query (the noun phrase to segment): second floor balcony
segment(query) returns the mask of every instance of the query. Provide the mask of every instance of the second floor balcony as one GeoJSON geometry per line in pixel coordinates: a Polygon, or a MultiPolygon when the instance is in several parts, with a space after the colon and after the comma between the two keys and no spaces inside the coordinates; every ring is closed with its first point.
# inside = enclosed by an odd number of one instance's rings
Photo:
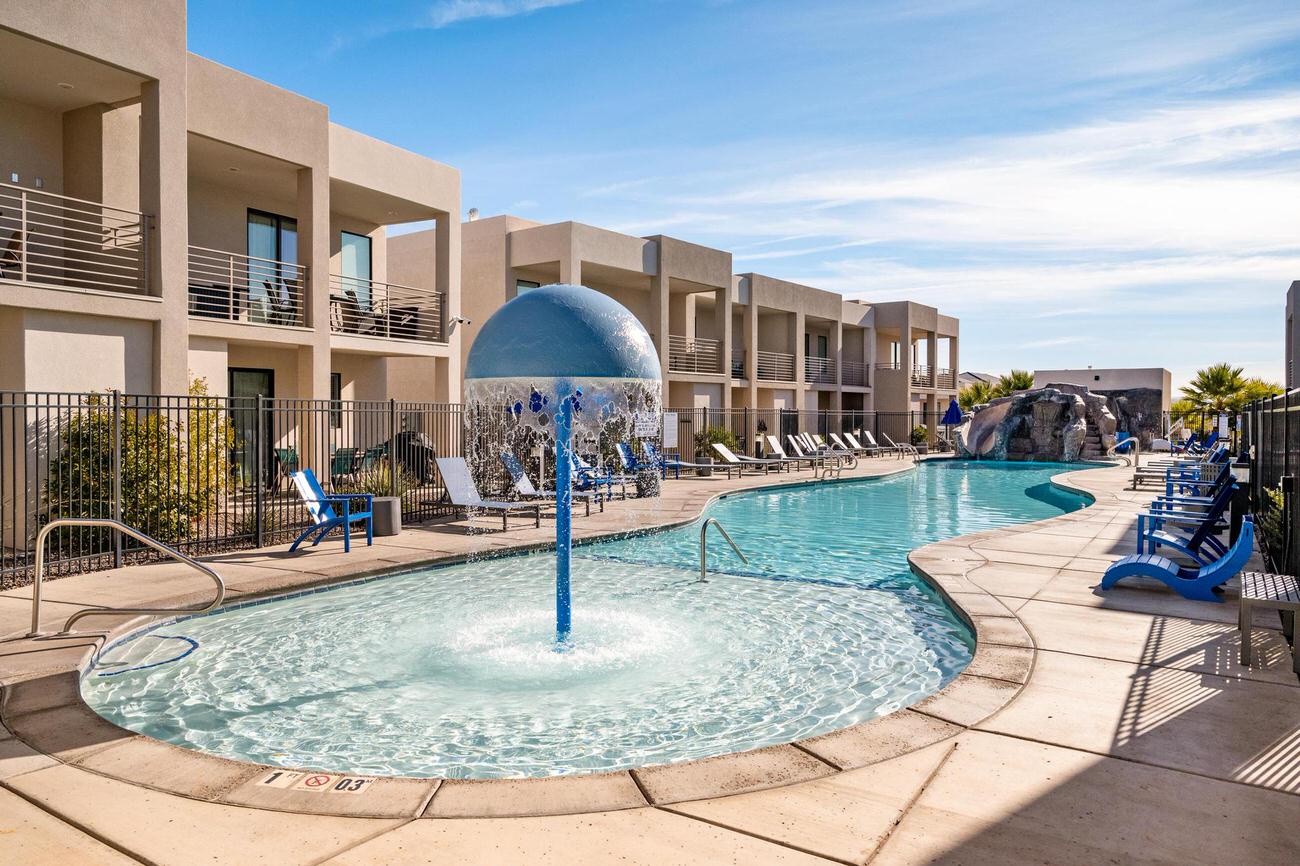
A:
{"type": "Polygon", "coordinates": [[[843,385],[863,387],[867,386],[867,367],[864,363],[846,361],[841,364],[842,382],[843,385]]]}
{"type": "Polygon", "coordinates": [[[692,338],[676,335],[669,335],[669,372],[716,374],[722,372],[721,362],[722,346],[721,341],[704,338],[692,338]]]}
{"type": "Polygon", "coordinates": [[[149,295],[147,258],[149,219],[147,215],[90,201],[0,182],[0,279],[43,285],[149,295]]]}
{"type": "Polygon", "coordinates": [[[332,333],[431,343],[445,343],[444,298],[442,293],[413,287],[354,277],[330,275],[330,325],[332,333]]]}
{"type": "Polygon", "coordinates": [[[956,389],[956,372],[951,369],[938,369],[936,377],[936,388],[953,390],[956,389]]]}
{"type": "Polygon", "coordinates": [[[837,376],[837,362],[833,359],[818,357],[805,357],[805,381],[810,383],[825,384],[835,384],[837,376]]]}
{"type": "Polygon", "coordinates": [[[910,382],[913,387],[920,387],[924,388],[933,387],[934,383],[933,378],[933,371],[931,367],[922,365],[913,366],[910,376],[910,382]]]}
{"type": "Polygon", "coordinates": [[[193,318],[216,319],[253,324],[279,326],[305,326],[304,297],[309,285],[308,267],[302,265],[192,245],[189,249],[189,315],[193,318]]]}
{"type": "Polygon", "coordinates": [[[795,358],[794,354],[760,350],[756,352],[757,379],[767,381],[795,381],[795,358]]]}
{"type": "Polygon", "coordinates": [[[733,379],[745,379],[745,349],[733,349],[731,356],[731,375],[733,379]]]}

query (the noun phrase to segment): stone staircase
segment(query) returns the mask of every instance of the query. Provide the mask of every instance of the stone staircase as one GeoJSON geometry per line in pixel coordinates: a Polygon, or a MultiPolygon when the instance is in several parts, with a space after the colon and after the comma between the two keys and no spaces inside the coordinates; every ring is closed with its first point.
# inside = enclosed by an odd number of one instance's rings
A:
{"type": "Polygon", "coordinates": [[[1087,427],[1080,455],[1081,459],[1091,459],[1103,456],[1103,449],[1100,433],[1090,416],[1087,420],[1087,427]]]}

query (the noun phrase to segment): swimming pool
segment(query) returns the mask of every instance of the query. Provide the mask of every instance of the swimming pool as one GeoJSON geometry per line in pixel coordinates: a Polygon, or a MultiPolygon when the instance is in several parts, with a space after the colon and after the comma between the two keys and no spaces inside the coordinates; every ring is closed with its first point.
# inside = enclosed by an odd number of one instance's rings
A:
{"type": "Polygon", "coordinates": [[[96,711],[120,726],[182,746],[259,763],[391,775],[490,778],[561,775],[666,763],[772,745],[847,727],[913,703],[943,686],[971,660],[970,632],[906,563],[907,551],[941,538],[1048,517],[1082,507],[1086,499],[1049,484],[1062,465],[936,461],[888,478],[752,492],[723,499],[710,507],[751,560],[746,566],[715,536],[708,582],[698,583],[698,525],[574,549],[574,648],[553,652],[553,559],[547,555],[511,556],[397,575],[155,626],[109,648],[82,679],[83,696],[96,711]]]}

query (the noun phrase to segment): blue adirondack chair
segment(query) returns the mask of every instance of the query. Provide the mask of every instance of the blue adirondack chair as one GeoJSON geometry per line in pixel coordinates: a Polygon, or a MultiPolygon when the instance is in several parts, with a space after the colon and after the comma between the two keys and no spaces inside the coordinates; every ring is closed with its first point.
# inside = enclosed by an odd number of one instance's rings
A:
{"type": "Polygon", "coordinates": [[[1101,590],[1109,590],[1120,580],[1135,576],[1154,578],[1164,583],[1186,598],[1196,600],[1222,602],[1214,590],[1243,570],[1253,552],[1254,526],[1252,517],[1248,514],[1243,521],[1239,536],[1223,557],[1207,565],[1199,567],[1182,567],[1168,558],[1153,554],[1136,554],[1119,559],[1106,570],[1100,585],[1101,590]]]}
{"type": "Polygon", "coordinates": [[[658,462],[643,462],[638,459],[629,443],[620,442],[615,445],[624,471],[634,474],[644,470],[660,472],[662,468],[658,462]]]}
{"type": "Polygon", "coordinates": [[[314,535],[312,546],[318,545],[330,531],[342,527],[345,552],[350,552],[350,530],[353,523],[360,521],[365,523],[367,545],[373,545],[373,496],[369,494],[326,495],[312,470],[308,468],[292,473],[292,479],[300,494],[314,523],[297,538],[290,547],[290,552],[295,551],[303,541],[314,535]],[[352,510],[352,500],[366,499],[365,511],[352,510]]]}
{"type": "Polygon", "coordinates": [[[1215,495],[1204,511],[1189,508],[1176,508],[1161,504],[1159,500],[1153,503],[1151,511],[1138,515],[1138,530],[1137,553],[1156,553],[1163,545],[1179,552],[1201,565],[1207,565],[1226,554],[1227,548],[1216,536],[1226,527],[1222,520],[1237,487],[1233,484],[1225,484],[1215,495]]]}

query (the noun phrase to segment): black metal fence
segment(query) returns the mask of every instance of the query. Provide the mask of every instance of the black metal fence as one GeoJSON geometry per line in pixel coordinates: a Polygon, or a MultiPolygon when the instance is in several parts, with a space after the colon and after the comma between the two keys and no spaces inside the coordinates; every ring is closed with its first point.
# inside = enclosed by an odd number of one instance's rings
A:
{"type": "Polygon", "coordinates": [[[696,454],[711,456],[706,448],[697,448],[696,437],[711,428],[723,428],[732,434],[739,450],[756,457],[767,451],[764,436],[775,435],[786,449],[786,435],[801,432],[817,433],[825,436],[834,433],[869,431],[882,446],[886,436],[898,444],[912,442],[915,428],[925,427],[928,432],[924,440],[918,433],[917,440],[942,449],[950,439],[947,429],[941,423],[942,413],[910,412],[882,412],[858,410],[823,410],[671,408],[665,409],[667,424],[676,419],[677,431],[675,442],[671,434],[666,437],[665,451],[676,456],[690,458],[696,454]]]}
{"type": "Polygon", "coordinates": [[[1300,469],[1300,389],[1250,404],[1237,419],[1238,447],[1248,455],[1251,475],[1249,483],[1254,510],[1258,512],[1267,506],[1267,497],[1281,496],[1284,541],[1282,555],[1288,573],[1300,574],[1300,509],[1296,502],[1297,487],[1295,479],[1300,469]]]}
{"type": "MultiPolygon", "coordinates": [[[[451,512],[434,464],[435,455],[463,455],[464,429],[461,406],[444,404],[152,395],[0,392],[0,587],[16,586],[30,581],[36,535],[47,522],[60,517],[112,517],[191,554],[275,544],[290,540],[311,521],[289,476],[296,470],[310,467],[328,492],[399,496],[405,521],[417,521],[451,512]]],[[[115,567],[152,557],[150,550],[105,529],[69,528],[51,533],[48,543],[51,576],[115,567]]]]}
{"type": "MultiPolygon", "coordinates": [[[[38,531],[59,517],[115,517],[185,552],[196,555],[286,543],[312,521],[290,477],[295,470],[311,468],[329,494],[363,493],[400,498],[403,521],[414,523],[453,513],[434,462],[437,456],[465,456],[483,495],[507,496],[511,485],[498,456],[507,447],[524,460],[534,478],[545,479],[549,457],[537,436],[513,423],[508,413],[477,409],[468,420],[462,405],[390,401],[331,401],[195,395],[168,396],[98,393],[0,392],[0,589],[30,582],[38,531]]],[[[800,432],[833,433],[869,431],[880,441],[907,442],[918,425],[942,435],[939,416],[916,412],[741,410],[668,409],[666,419],[675,419],[677,446],[666,451],[694,458],[696,434],[712,426],[730,430],[744,453],[764,453],[763,436],[800,432]]],[[[154,557],[152,550],[103,528],[69,528],[50,533],[49,575],[58,576],[137,563],[154,557]]],[[[632,426],[611,428],[578,449],[595,463],[617,469],[616,441],[633,438],[632,426]]]]}

